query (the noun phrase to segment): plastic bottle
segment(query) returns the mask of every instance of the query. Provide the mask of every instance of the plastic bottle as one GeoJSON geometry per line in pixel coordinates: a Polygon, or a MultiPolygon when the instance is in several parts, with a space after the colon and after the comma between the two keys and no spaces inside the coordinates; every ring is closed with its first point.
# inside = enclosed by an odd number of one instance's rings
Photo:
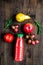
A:
{"type": "Polygon", "coordinates": [[[18,35],[16,42],[15,53],[15,61],[23,61],[24,57],[24,43],[23,34],[18,34],[17,37],[18,35]]]}

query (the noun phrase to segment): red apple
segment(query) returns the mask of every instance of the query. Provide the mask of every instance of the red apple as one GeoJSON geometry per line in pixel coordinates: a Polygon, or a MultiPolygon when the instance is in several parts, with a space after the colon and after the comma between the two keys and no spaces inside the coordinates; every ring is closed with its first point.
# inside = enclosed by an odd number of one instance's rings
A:
{"type": "Polygon", "coordinates": [[[4,35],[4,38],[5,42],[9,42],[9,43],[13,41],[14,39],[14,38],[13,34],[9,33],[8,33],[4,35]]]}
{"type": "Polygon", "coordinates": [[[33,32],[34,27],[33,24],[29,23],[27,23],[25,24],[23,29],[25,33],[29,33],[33,32]]]}

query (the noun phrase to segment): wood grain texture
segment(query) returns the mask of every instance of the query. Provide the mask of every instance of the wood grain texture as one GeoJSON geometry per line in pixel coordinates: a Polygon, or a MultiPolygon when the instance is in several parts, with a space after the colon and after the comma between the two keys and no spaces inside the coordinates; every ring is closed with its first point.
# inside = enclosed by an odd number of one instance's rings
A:
{"type": "MultiPolygon", "coordinates": [[[[42,65],[43,63],[42,64],[43,60],[43,56],[42,58],[43,53],[42,55],[43,51],[42,49],[41,49],[43,45],[42,44],[42,40],[41,42],[43,35],[42,37],[42,32],[41,35],[37,36],[37,37],[40,41],[40,43],[33,48],[33,57],[34,55],[33,60],[33,65],[42,65]],[[42,59],[42,60],[41,61],[41,59],[42,59]]],[[[39,2],[36,9],[36,19],[39,20],[41,25],[42,25],[42,19],[43,13],[41,14],[42,9],[43,9],[41,4],[39,2]]],[[[43,31],[43,28],[42,29],[43,31]]]]}
{"type": "MultiPolygon", "coordinates": [[[[2,0],[0,3],[0,65],[43,65],[43,3],[38,3],[37,5],[37,0],[7,0],[9,1],[5,0],[2,0]],[[42,26],[42,31],[41,35],[37,36],[36,34],[37,37],[40,41],[40,44],[38,44],[34,46],[25,44],[25,52],[24,61],[22,62],[15,62],[13,59],[12,53],[13,49],[13,44],[9,44],[5,42],[1,39],[1,35],[3,32],[4,26],[9,18],[13,16],[15,14],[19,12],[22,12],[29,15],[29,8],[30,10],[30,14],[35,14],[36,15],[36,19],[39,20],[42,26]]],[[[9,29],[5,32],[11,32],[9,29]]],[[[36,31],[35,29],[35,35],[36,33],[36,31]]]]}

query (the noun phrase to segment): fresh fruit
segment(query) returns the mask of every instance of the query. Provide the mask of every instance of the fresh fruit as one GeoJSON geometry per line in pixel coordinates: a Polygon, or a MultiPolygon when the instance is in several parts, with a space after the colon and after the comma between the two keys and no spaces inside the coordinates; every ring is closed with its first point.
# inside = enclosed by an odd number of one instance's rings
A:
{"type": "Polygon", "coordinates": [[[20,26],[16,25],[15,27],[18,28],[20,26]]]}
{"type": "Polygon", "coordinates": [[[18,13],[16,16],[17,23],[18,22],[22,22],[27,19],[31,19],[31,17],[22,13],[18,13]]]}
{"type": "Polygon", "coordinates": [[[32,33],[31,38],[35,38],[35,34],[33,34],[32,33]]]}
{"type": "Polygon", "coordinates": [[[15,25],[13,25],[11,26],[15,33],[16,32],[17,34],[19,27],[18,25],[13,26],[15,25]]]}
{"type": "Polygon", "coordinates": [[[26,39],[30,38],[29,37],[29,35],[26,35],[26,39]]]}
{"type": "Polygon", "coordinates": [[[32,42],[30,38],[28,41],[28,44],[32,44],[30,43],[32,42]]]}
{"type": "Polygon", "coordinates": [[[13,34],[9,33],[6,33],[4,36],[4,41],[7,42],[11,43],[14,39],[14,38],[13,34]]]}
{"type": "Polygon", "coordinates": [[[40,43],[39,42],[39,40],[35,40],[36,44],[40,43]]]}
{"type": "Polygon", "coordinates": [[[14,28],[15,30],[15,26],[11,26],[13,30],[14,28]]]}
{"type": "Polygon", "coordinates": [[[33,39],[32,44],[35,45],[35,41],[33,39]]]}
{"type": "Polygon", "coordinates": [[[29,23],[27,23],[25,24],[23,29],[25,33],[32,33],[34,29],[34,28],[33,24],[29,23]]]}
{"type": "Polygon", "coordinates": [[[15,27],[14,32],[18,32],[18,29],[16,28],[15,27]]]}

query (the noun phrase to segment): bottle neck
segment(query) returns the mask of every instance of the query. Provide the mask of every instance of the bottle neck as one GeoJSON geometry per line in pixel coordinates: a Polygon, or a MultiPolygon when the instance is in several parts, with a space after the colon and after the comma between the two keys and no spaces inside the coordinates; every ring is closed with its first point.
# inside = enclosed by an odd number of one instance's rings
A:
{"type": "Polygon", "coordinates": [[[22,34],[18,34],[17,36],[22,38],[24,35],[22,34]]]}

